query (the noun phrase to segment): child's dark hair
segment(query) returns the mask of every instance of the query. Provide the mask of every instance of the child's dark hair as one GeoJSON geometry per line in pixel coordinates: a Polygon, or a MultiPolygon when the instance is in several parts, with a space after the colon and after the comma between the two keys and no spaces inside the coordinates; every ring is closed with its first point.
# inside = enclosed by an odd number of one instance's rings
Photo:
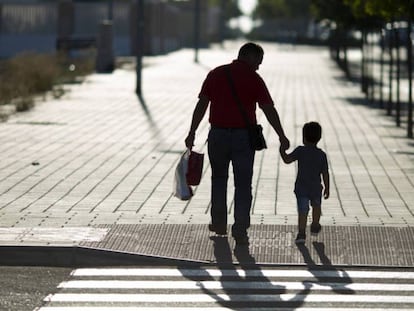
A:
{"type": "Polygon", "coordinates": [[[307,122],[303,127],[303,136],[306,140],[307,141],[311,143],[318,143],[321,138],[322,133],[322,129],[319,123],[315,122],[307,122]]]}

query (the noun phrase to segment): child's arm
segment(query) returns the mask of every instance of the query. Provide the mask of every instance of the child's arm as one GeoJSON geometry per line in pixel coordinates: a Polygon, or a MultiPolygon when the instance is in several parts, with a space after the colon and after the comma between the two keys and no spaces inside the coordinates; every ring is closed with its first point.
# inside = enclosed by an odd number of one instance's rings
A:
{"type": "Polygon", "coordinates": [[[324,185],[324,192],[323,190],[324,199],[328,199],[330,194],[330,184],[329,171],[322,173],[322,177],[324,185]]]}
{"type": "Polygon", "coordinates": [[[281,157],[284,162],[284,163],[288,164],[294,162],[295,160],[290,152],[290,154],[288,154],[286,153],[286,149],[285,149],[281,146],[279,150],[280,152],[281,157]]]}

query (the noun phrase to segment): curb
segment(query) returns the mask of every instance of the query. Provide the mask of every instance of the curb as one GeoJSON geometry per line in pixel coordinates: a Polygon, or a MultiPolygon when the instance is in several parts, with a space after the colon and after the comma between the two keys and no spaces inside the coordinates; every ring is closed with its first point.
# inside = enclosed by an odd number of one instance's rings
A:
{"type": "Polygon", "coordinates": [[[76,246],[0,246],[0,265],[5,266],[39,266],[62,267],[92,267],[115,266],[126,266],[149,265],[159,266],[163,265],[167,266],[171,265],[176,266],[180,265],[193,266],[197,266],[209,264],[208,262],[196,261],[146,255],[98,249],[76,246]]]}

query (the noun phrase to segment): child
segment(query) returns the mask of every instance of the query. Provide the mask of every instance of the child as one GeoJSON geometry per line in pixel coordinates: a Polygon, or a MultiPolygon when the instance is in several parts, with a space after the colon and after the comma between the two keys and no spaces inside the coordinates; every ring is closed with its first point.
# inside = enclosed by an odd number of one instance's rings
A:
{"type": "Polygon", "coordinates": [[[297,199],[298,217],[298,233],[295,241],[297,244],[305,242],[306,236],[305,232],[306,228],[307,218],[309,210],[309,202],[312,207],[312,216],[311,233],[316,234],[320,232],[321,226],[319,222],[321,214],[321,203],[322,189],[324,198],[328,200],[329,194],[329,175],[326,153],[316,146],[321,138],[322,128],[317,122],[308,122],[303,127],[303,142],[304,146],[299,146],[291,153],[288,155],[281,145],[280,154],[284,162],[288,164],[298,160],[298,171],[294,191],[297,199]],[[323,182],[323,188],[321,182],[321,174],[323,182]]]}

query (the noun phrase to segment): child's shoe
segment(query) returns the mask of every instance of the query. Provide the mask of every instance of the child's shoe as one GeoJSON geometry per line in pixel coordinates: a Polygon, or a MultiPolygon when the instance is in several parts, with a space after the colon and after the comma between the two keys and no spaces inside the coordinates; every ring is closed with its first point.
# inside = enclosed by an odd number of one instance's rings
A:
{"type": "Polygon", "coordinates": [[[296,244],[301,244],[305,243],[306,239],[306,234],[304,233],[298,233],[296,238],[295,241],[296,244]]]}
{"type": "Polygon", "coordinates": [[[311,224],[311,226],[310,230],[312,234],[318,234],[321,230],[321,226],[318,222],[318,224],[311,224]]]}

